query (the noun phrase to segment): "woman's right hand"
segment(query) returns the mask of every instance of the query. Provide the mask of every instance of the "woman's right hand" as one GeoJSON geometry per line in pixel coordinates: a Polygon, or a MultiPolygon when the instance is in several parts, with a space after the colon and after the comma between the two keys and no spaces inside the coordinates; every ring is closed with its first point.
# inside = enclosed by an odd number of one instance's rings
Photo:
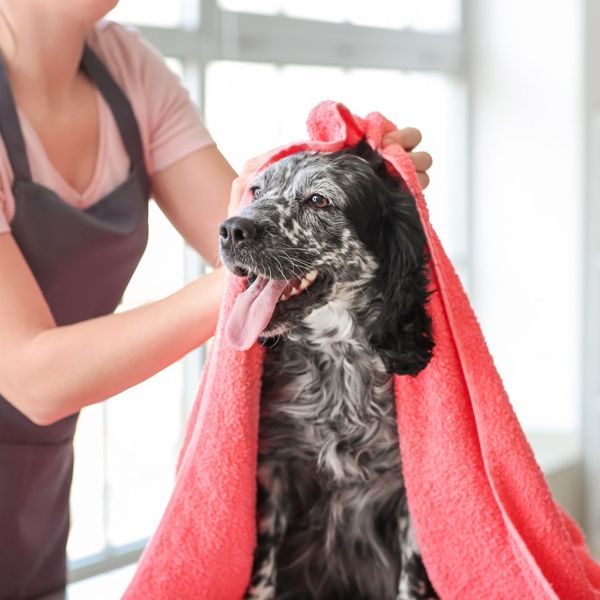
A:
{"type": "Polygon", "coordinates": [[[245,162],[241,172],[234,180],[231,187],[230,198],[228,209],[228,218],[239,212],[242,198],[244,193],[251,182],[256,172],[278,149],[273,149],[245,162]]]}
{"type": "Polygon", "coordinates": [[[85,406],[109,397],[144,380],[177,360],[213,335],[217,321],[224,280],[223,269],[216,269],[167,297],[126,311],[102,316],[69,325],[57,327],[43,295],[11,233],[0,233],[0,344],[0,394],[31,420],[40,425],[47,425],[76,412],[85,406]]]}

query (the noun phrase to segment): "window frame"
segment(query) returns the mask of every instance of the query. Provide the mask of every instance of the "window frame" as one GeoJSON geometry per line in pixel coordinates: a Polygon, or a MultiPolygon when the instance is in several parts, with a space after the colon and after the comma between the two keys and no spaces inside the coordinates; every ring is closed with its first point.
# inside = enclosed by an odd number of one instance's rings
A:
{"type": "MultiPolygon", "coordinates": [[[[204,113],[206,69],[211,61],[226,60],[283,65],[312,65],[348,68],[378,68],[405,71],[437,72],[452,76],[463,84],[466,93],[464,110],[468,112],[469,96],[467,53],[466,0],[461,0],[461,25],[457,31],[449,33],[431,33],[406,29],[396,30],[342,23],[333,23],[287,16],[280,14],[272,15],[233,11],[221,8],[216,0],[184,0],[182,22],[178,27],[160,27],[131,24],[164,56],[174,57],[182,62],[184,81],[193,99],[204,113]],[[356,49],[356,39],[361,39],[360,53],[356,49]]],[[[69,563],[69,581],[74,582],[136,562],[148,540],[142,539],[125,546],[107,547],[101,552],[69,563]]],[[[202,348],[187,355],[183,360],[184,393],[182,415],[187,415],[193,402],[206,350],[202,348]]],[[[452,257],[468,283],[472,280],[470,254],[472,236],[470,188],[467,177],[467,208],[464,229],[467,240],[465,256],[452,257]]],[[[205,266],[196,254],[186,246],[184,257],[186,282],[205,272],[205,266]]],[[[465,144],[467,163],[470,149],[468,116],[465,144]]],[[[186,423],[182,422],[182,436],[186,423]]]]}
{"type": "Polygon", "coordinates": [[[598,431],[600,420],[600,373],[598,369],[600,362],[600,264],[600,178],[598,171],[600,156],[600,81],[597,75],[597,58],[600,54],[600,42],[597,36],[597,26],[600,21],[600,8],[596,2],[587,0],[583,3],[584,41],[583,49],[584,69],[584,113],[583,120],[586,163],[583,167],[585,198],[583,233],[584,263],[584,289],[582,330],[583,362],[582,368],[583,394],[582,427],[584,494],[583,498],[584,518],[583,522],[593,556],[600,560],[600,478],[600,438],[598,431]]]}

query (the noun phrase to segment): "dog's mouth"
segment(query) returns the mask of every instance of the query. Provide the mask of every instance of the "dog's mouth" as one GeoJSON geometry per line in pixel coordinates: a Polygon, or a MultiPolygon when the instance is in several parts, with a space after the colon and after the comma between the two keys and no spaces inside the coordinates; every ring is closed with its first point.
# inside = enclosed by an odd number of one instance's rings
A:
{"type": "Polygon", "coordinates": [[[237,266],[232,270],[237,276],[247,277],[248,285],[247,289],[238,296],[226,325],[226,333],[229,343],[238,350],[245,350],[250,348],[265,331],[274,319],[284,316],[289,312],[307,305],[308,290],[320,284],[324,279],[316,269],[300,277],[289,280],[277,280],[268,278],[261,274],[253,273],[242,267],[237,266]]]}

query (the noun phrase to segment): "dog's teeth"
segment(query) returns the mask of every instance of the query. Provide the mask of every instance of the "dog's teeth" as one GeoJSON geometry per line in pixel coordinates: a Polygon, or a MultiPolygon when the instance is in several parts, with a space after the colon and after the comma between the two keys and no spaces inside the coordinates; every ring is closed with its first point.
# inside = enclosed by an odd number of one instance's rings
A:
{"type": "Polygon", "coordinates": [[[314,282],[318,275],[318,271],[317,270],[313,270],[304,277],[304,279],[308,281],[310,283],[314,282]]]}
{"type": "Polygon", "coordinates": [[[314,270],[309,273],[304,277],[295,285],[291,285],[289,290],[284,293],[280,296],[279,301],[285,301],[294,296],[299,295],[302,291],[306,289],[314,282],[318,275],[318,271],[314,270]]]}
{"type": "Polygon", "coordinates": [[[309,287],[315,280],[318,275],[318,271],[314,270],[309,273],[301,280],[300,287],[303,290],[309,287]]]}

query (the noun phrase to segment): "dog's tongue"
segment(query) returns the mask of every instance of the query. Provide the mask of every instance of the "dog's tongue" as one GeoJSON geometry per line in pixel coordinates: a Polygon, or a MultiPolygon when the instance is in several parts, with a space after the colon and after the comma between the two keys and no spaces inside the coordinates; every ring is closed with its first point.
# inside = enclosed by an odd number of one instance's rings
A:
{"type": "Polygon", "coordinates": [[[239,350],[245,350],[251,347],[269,323],[278,301],[283,291],[289,282],[284,280],[271,280],[258,276],[249,288],[238,296],[228,320],[225,331],[228,342],[233,347],[239,350]]]}

